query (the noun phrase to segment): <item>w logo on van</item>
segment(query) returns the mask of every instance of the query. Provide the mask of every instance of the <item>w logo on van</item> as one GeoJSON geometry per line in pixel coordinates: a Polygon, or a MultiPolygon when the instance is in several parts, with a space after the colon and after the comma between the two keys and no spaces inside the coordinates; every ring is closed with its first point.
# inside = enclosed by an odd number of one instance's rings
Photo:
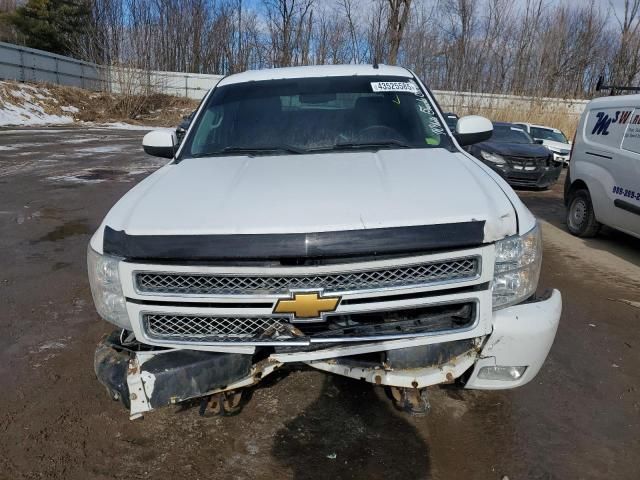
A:
{"type": "Polygon", "coordinates": [[[596,116],[597,116],[597,120],[595,125],[592,131],[592,135],[609,135],[608,129],[611,123],[612,123],[612,119],[608,115],[603,112],[598,112],[596,116]]]}

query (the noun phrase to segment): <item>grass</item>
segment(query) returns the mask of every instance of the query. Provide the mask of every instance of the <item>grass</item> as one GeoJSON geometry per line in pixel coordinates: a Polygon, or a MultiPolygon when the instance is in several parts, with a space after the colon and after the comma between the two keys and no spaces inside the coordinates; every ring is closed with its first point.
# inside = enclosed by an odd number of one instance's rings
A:
{"type": "MultiPolygon", "coordinates": [[[[74,87],[35,83],[28,85],[34,89],[28,89],[31,96],[30,102],[39,106],[48,114],[63,115],[72,115],[76,120],[92,122],[122,122],[158,126],[175,126],[181,121],[182,117],[195,109],[198,104],[197,100],[161,94],[137,95],[128,95],[105,92],[95,92],[74,87]],[[79,112],[71,114],[63,110],[62,106],[72,106],[78,108],[79,112]]],[[[5,102],[15,104],[20,104],[25,100],[10,93],[19,89],[22,84],[15,82],[1,82],[0,87],[0,106],[5,102]]]]}
{"type": "Polygon", "coordinates": [[[516,122],[523,122],[558,128],[571,140],[575,133],[580,115],[572,111],[565,107],[561,107],[548,103],[545,104],[535,103],[525,106],[491,107],[464,107],[455,112],[460,116],[473,114],[485,116],[493,121],[516,122]]]}

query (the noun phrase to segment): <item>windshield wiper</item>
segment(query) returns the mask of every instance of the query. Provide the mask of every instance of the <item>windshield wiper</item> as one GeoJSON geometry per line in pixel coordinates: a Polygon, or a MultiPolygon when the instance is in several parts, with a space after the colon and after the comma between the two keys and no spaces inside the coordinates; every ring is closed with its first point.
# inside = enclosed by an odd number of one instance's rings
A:
{"type": "Polygon", "coordinates": [[[276,152],[283,152],[297,154],[301,154],[306,153],[306,150],[292,146],[283,144],[282,145],[264,146],[230,146],[214,151],[192,155],[193,158],[212,156],[226,154],[234,154],[234,153],[251,155],[254,154],[266,154],[276,152]]]}
{"type": "Polygon", "coordinates": [[[335,150],[348,149],[371,149],[394,148],[421,148],[419,147],[413,146],[397,140],[390,139],[388,140],[369,142],[339,142],[331,146],[318,148],[319,149],[312,149],[309,151],[335,150]]]}

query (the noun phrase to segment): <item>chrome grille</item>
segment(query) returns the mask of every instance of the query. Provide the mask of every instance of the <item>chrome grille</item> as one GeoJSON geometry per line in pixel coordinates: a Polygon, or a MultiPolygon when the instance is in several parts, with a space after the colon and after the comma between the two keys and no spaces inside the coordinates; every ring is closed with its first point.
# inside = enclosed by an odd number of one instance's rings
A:
{"type": "Polygon", "coordinates": [[[185,341],[201,341],[219,338],[225,341],[239,341],[257,338],[264,334],[272,335],[285,330],[285,324],[282,320],[275,317],[225,317],[190,315],[154,314],[144,314],[143,319],[144,328],[149,338],[162,339],[169,339],[185,341]]]}
{"type": "Polygon", "coordinates": [[[512,165],[514,169],[519,170],[529,171],[533,171],[544,168],[547,165],[548,157],[522,157],[512,156],[508,158],[512,165]]]}
{"type": "Polygon", "coordinates": [[[424,333],[459,330],[472,324],[477,317],[477,308],[473,301],[439,305],[401,308],[397,310],[370,311],[346,314],[329,314],[323,322],[291,325],[286,317],[269,316],[233,317],[221,315],[203,315],[149,312],[142,315],[142,326],[147,337],[153,340],[176,342],[229,342],[276,343],[280,344],[292,342],[296,344],[321,343],[331,339],[349,340],[394,335],[409,336],[424,333]]]}
{"type": "Polygon", "coordinates": [[[360,271],[311,275],[233,275],[211,274],[191,274],[160,272],[136,272],[135,277],[135,286],[140,293],[157,293],[195,295],[245,295],[268,294],[288,294],[290,290],[303,289],[322,289],[328,292],[337,292],[420,285],[441,282],[466,280],[475,278],[479,273],[479,257],[466,257],[458,259],[391,267],[369,269],[360,271]]]}

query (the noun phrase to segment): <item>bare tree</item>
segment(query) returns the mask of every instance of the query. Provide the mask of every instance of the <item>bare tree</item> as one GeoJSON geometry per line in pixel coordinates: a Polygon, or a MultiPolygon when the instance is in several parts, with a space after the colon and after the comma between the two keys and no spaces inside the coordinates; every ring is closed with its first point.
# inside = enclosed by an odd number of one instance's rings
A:
{"type": "Polygon", "coordinates": [[[389,51],[387,62],[391,64],[396,64],[401,43],[402,42],[403,34],[407,24],[411,7],[411,0],[388,0],[389,10],[388,15],[389,51]]]}
{"type": "Polygon", "coordinates": [[[639,17],[640,5],[640,0],[624,0],[624,14],[622,18],[615,12],[614,15],[619,27],[620,31],[618,46],[611,66],[612,80],[616,83],[631,84],[637,76],[640,71],[640,54],[639,50],[640,44],[639,31],[640,21],[639,17]]]}
{"type": "Polygon", "coordinates": [[[340,5],[343,12],[346,17],[347,26],[350,45],[350,60],[354,63],[360,63],[361,59],[360,52],[360,47],[359,34],[354,16],[353,7],[353,0],[340,0],[340,5]]]}
{"type": "Polygon", "coordinates": [[[312,16],[312,7],[315,0],[263,0],[265,6],[270,33],[273,65],[278,66],[285,66],[302,64],[307,50],[306,42],[309,38],[309,26],[312,16]]]}
{"type": "MultiPolygon", "coordinates": [[[[628,84],[640,81],[640,0],[626,0],[620,14],[602,7],[600,0],[584,0],[580,2],[552,2],[545,0],[406,0],[263,0],[259,2],[242,0],[87,0],[92,10],[91,21],[85,30],[76,55],[80,58],[110,65],[125,65],[133,68],[227,74],[255,68],[309,64],[379,62],[404,65],[415,71],[432,87],[437,89],[559,96],[589,96],[598,76],[606,72],[614,82],[628,84]]],[[[11,10],[16,0],[0,0],[0,8],[11,10]]]]}

